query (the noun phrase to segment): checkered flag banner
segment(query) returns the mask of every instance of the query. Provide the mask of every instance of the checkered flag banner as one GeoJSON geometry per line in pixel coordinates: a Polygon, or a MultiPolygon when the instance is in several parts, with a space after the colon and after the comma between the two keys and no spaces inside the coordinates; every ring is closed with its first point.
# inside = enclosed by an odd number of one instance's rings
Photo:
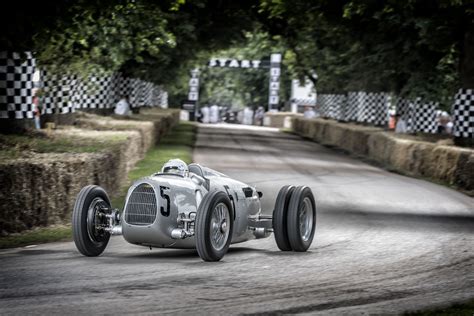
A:
{"type": "Polygon", "coordinates": [[[396,112],[396,113],[400,115],[400,119],[404,120],[406,124],[407,130],[409,132],[415,131],[414,130],[415,112],[414,107],[415,109],[415,103],[414,101],[402,98],[397,98],[396,105],[395,104],[396,112]]]}
{"type": "Polygon", "coordinates": [[[345,120],[348,121],[358,121],[359,115],[363,108],[364,101],[366,93],[364,92],[349,92],[347,96],[347,103],[345,111],[345,120]]]}
{"type": "Polygon", "coordinates": [[[130,101],[131,107],[135,108],[141,106],[143,103],[143,88],[142,81],[139,79],[131,79],[131,86],[130,101]]]}
{"type": "Polygon", "coordinates": [[[156,106],[160,104],[156,101],[154,95],[161,93],[154,90],[162,91],[159,87],[152,83],[135,78],[128,78],[119,73],[115,73],[109,76],[98,77],[92,76],[90,81],[87,85],[83,83],[79,84],[80,88],[77,91],[77,95],[74,102],[77,108],[112,108],[124,96],[128,96],[131,107],[133,108],[145,106],[156,106]]]}
{"type": "Polygon", "coordinates": [[[157,90],[159,94],[159,101],[158,103],[154,103],[154,105],[158,105],[163,108],[168,108],[168,92],[163,90],[164,89],[158,88],[157,89],[157,90]]]}
{"type": "Polygon", "coordinates": [[[374,125],[379,126],[386,125],[388,121],[388,107],[390,100],[389,94],[385,93],[368,93],[365,100],[365,105],[366,109],[368,109],[367,113],[366,122],[374,125]]]}
{"type": "Polygon", "coordinates": [[[415,103],[413,117],[413,131],[417,132],[432,133],[436,133],[438,124],[437,122],[438,104],[437,102],[426,102],[421,100],[421,98],[416,98],[415,103]]]}
{"type": "Polygon", "coordinates": [[[33,78],[36,68],[36,64],[35,60],[30,52],[19,54],[20,53],[2,51],[0,54],[0,119],[28,119],[33,118],[33,96],[32,92],[33,84],[33,78]]]}
{"type": "Polygon", "coordinates": [[[474,138],[474,89],[460,89],[455,96],[454,103],[452,107],[452,111],[454,124],[454,131],[453,133],[455,137],[474,138]]]}
{"type": "Polygon", "coordinates": [[[42,114],[61,114],[72,113],[76,110],[73,101],[73,97],[75,94],[74,90],[77,86],[77,78],[73,75],[64,75],[50,74],[45,71],[41,71],[41,76],[43,84],[43,91],[44,93],[41,99],[42,110],[42,114]]]}
{"type": "Polygon", "coordinates": [[[427,102],[418,97],[414,100],[399,98],[396,103],[396,111],[400,116],[401,119],[405,120],[407,126],[407,130],[411,132],[437,133],[438,124],[437,120],[439,111],[439,104],[436,102],[427,102]]]}
{"type": "Polygon", "coordinates": [[[40,77],[44,94],[41,98],[42,114],[63,114],[72,113],[77,109],[106,109],[113,108],[123,95],[129,95],[131,107],[150,106],[158,106],[167,107],[167,94],[162,88],[152,83],[138,79],[125,77],[119,73],[114,73],[110,75],[96,76],[91,76],[82,81],[78,76],[70,74],[55,74],[37,70],[35,60],[30,52],[22,53],[7,52],[3,51],[0,55],[0,119],[33,119],[33,88],[40,85],[40,77]]]}
{"type": "Polygon", "coordinates": [[[106,109],[114,107],[116,97],[114,88],[118,77],[112,76],[91,76],[86,79],[88,80],[78,80],[73,99],[76,109],[106,109]]]}
{"type": "Polygon", "coordinates": [[[316,105],[316,101],[315,99],[305,98],[294,98],[290,100],[292,101],[290,102],[294,103],[299,106],[306,106],[306,105],[310,106],[314,106],[316,105]]]}
{"type": "Polygon", "coordinates": [[[387,116],[388,114],[388,106],[390,102],[390,95],[384,92],[378,93],[368,93],[361,91],[357,92],[349,92],[347,95],[347,101],[344,110],[344,120],[349,121],[354,121],[362,123],[366,123],[379,126],[386,125],[388,120],[387,116]]]}
{"type": "Polygon", "coordinates": [[[151,104],[150,105],[162,106],[162,97],[163,93],[161,88],[155,85],[153,85],[152,94],[151,104]]]}
{"type": "Polygon", "coordinates": [[[345,110],[344,110],[346,102],[346,96],[343,94],[320,94],[317,98],[317,102],[319,106],[320,113],[322,117],[330,118],[338,120],[344,120],[344,114],[345,110]]]}
{"type": "Polygon", "coordinates": [[[119,73],[115,73],[109,76],[91,76],[86,83],[77,79],[77,88],[73,89],[73,103],[76,108],[81,109],[104,109],[113,108],[118,101],[124,96],[128,96],[130,101],[131,107],[152,106],[160,104],[154,102],[154,90],[159,88],[151,82],[147,82],[139,79],[125,77],[119,73]]]}

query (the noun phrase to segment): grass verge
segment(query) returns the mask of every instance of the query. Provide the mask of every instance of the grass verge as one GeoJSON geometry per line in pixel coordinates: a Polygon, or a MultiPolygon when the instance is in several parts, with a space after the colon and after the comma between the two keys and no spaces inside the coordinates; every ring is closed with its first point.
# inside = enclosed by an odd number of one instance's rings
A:
{"type": "Polygon", "coordinates": [[[3,237],[0,238],[0,249],[18,247],[41,243],[54,242],[54,241],[69,240],[72,238],[72,231],[70,225],[65,225],[63,226],[59,226],[38,228],[28,231],[3,237]]]}
{"type": "MultiPolygon", "coordinates": [[[[161,166],[170,159],[174,158],[178,158],[188,163],[192,162],[192,152],[195,141],[196,127],[193,123],[181,123],[168,134],[163,137],[158,145],[150,149],[147,153],[144,159],[137,164],[134,169],[130,171],[128,176],[130,183],[142,177],[150,175],[160,170],[161,166]]],[[[0,238],[0,249],[26,246],[29,245],[50,242],[65,240],[70,240],[72,237],[72,232],[70,224],[63,226],[57,226],[40,228],[0,238]]],[[[123,208],[126,193],[129,186],[123,187],[119,195],[111,197],[112,206],[121,209],[123,208]]]]}

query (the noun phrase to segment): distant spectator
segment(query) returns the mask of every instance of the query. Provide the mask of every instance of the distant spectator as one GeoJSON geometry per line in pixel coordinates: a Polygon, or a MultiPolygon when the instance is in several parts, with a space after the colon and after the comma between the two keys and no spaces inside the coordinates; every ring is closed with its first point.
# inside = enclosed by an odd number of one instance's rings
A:
{"type": "Polygon", "coordinates": [[[255,117],[254,115],[255,120],[255,124],[259,126],[263,126],[263,120],[265,112],[263,106],[259,106],[255,112],[255,117]]]}
{"type": "Polygon", "coordinates": [[[210,123],[218,123],[220,118],[219,115],[219,107],[215,104],[210,107],[209,116],[210,123]]]}
{"type": "Polygon", "coordinates": [[[445,130],[447,134],[452,134],[453,130],[454,124],[451,119],[446,125],[445,130]]]}
{"type": "Polygon", "coordinates": [[[41,121],[40,116],[41,118],[42,107],[40,97],[41,93],[40,89],[36,89],[33,93],[34,94],[33,99],[33,111],[35,127],[37,130],[41,129],[41,121]]]}
{"type": "Polygon", "coordinates": [[[305,106],[304,113],[304,118],[312,118],[316,117],[316,114],[313,108],[309,106],[305,106]]]}
{"type": "Polygon", "coordinates": [[[391,130],[395,130],[396,125],[397,121],[396,113],[395,110],[389,110],[389,118],[388,129],[391,130]]]}
{"type": "Polygon", "coordinates": [[[114,112],[117,115],[127,116],[131,114],[129,99],[127,95],[123,95],[119,102],[116,105],[114,112]]]}
{"type": "Polygon", "coordinates": [[[210,114],[209,107],[206,105],[205,105],[200,109],[201,115],[201,122],[205,124],[208,124],[210,121],[210,114]]]}
{"type": "Polygon", "coordinates": [[[452,133],[453,123],[449,114],[445,111],[442,111],[438,117],[438,123],[437,132],[440,134],[450,134],[452,133]]]}
{"type": "Polygon", "coordinates": [[[248,106],[246,106],[243,111],[243,124],[246,125],[252,125],[253,123],[254,111],[248,106]]]}
{"type": "Polygon", "coordinates": [[[407,131],[407,126],[406,122],[401,116],[398,112],[395,116],[396,120],[396,124],[395,131],[397,133],[406,133],[407,131]]]}

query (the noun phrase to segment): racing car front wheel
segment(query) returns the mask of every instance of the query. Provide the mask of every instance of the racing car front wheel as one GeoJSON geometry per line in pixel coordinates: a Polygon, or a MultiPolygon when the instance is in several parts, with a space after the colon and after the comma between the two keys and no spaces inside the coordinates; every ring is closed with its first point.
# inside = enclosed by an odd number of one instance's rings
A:
{"type": "Polygon", "coordinates": [[[107,224],[107,220],[104,214],[111,209],[110,200],[105,190],[98,186],[94,185],[90,185],[83,188],[78,195],[74,207],[72,217],[72,224],[73,238],[77,248],[84,256],[98,256],[103,252],[108,243],[111,234],[104,229],[107,224]]]}
{"type": "Polygon", "coordinates": [[[305,252],[310,246],[314,237],[316,222],[316,208],[313,194],[310,188],[306,186],[300,186],[295,189],[290,198],[288,208],[287,221],[288,239],[292,249],[298,252],[305,252]]]}
{"type": "Polygon", "coordinates": [[[226,254],[231,242],[233,230],[233,215],[231,202],[227,194],[221,191],[214,191],[207,194],[202,201],[197,212],[195,224],[195,230],[196,246],[199,256],[205,261],[218,261],[226,254]]]}

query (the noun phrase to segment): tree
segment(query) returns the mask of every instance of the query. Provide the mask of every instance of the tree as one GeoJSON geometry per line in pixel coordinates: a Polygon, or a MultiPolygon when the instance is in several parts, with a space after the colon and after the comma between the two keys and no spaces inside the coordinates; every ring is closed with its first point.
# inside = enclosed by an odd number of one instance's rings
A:
{"type": "Polygon", "coordinates": [[[1,50],[35,51],[39,63],[53,71],[63,72],[68,71],[87,74],[101,72],[122,71],[133,76],[152,80],[158,83],[168,82],[175,79],[175,75],[182,70],[182,65],[196,57],[200,51],[220,49],[240,38],[243,39],[243,32],[252,26],[251,1],[234,2],[229,0],[171,0],[167,1],[135,0],[108,0],[99,2],[88,0],[65,0],[52,4],[34,3],[32,7],[21,0],[8,11],[9,18],[4,19],[6,32],[0,35],[1,50]]]}
{"type": "Polygon", "coordinates": [[[291,70],[302,76],[309,69],[314,69],[318,74],[318,87],[320,91],[346,91],[350,90],[391,91],[407,96],[420,95],[438,99],[452,95],[459,86],[472,87],[474,75],[471,64],[474,59],[472,34],[473,16],[472,1],[443,1],[413,0],[401,2],[393,0],[379,1],[309,1],[297,0],[292,2],[263,0],[260,7],[260,20],[272,34],[280,34],[290,49],[291,70]]]}

